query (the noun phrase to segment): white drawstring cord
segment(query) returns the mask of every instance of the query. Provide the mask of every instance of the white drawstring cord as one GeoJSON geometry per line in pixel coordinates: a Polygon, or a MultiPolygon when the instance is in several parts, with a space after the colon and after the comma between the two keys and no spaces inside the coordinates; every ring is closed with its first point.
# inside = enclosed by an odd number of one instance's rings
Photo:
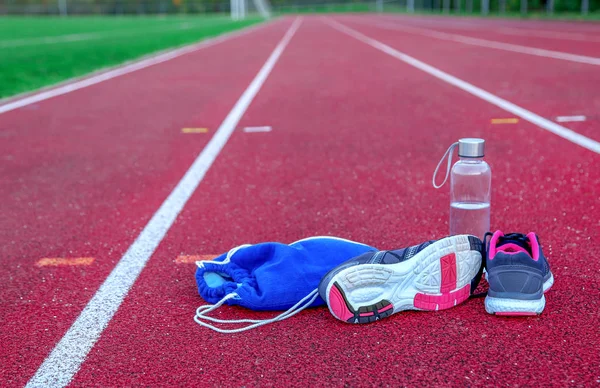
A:
{"type": "MultiPolygon", "coordinates": [[[[250,245],[252,244],[244,244],[233,248],[229,251],[228,252],[226,257],[225,260],[224,260],[220,262],[212,260],[210,262],[213,264],[220,265],[229,264],[230,260],[233,255],[234,254],[241,249],[252,246],[250,245]]],[[[202,268],[204,266],[204,262],[202,261],[196,261],[195,263],[197,266],[202,268]]]]}
{"type": "Polygon", "coordinates": [[[223,320],[206,316],[209,313],[222,306],[225,301],[238,296],[236,293],[232,293],[228,294],[215,304],[200,306],[197,310],[194,319],[196,323],[221,333],[236,333],[248,330],[267,324],[283,320],[288,318],[300,312],[312,304],[318,296],[318,289],[315,289],[293,306],[284,312],[273,318],[262,320],[252,320],[248,319],[232,320],[223,320]],[[236,329],[221,329],[203,321],[203,320],[212,321],[212,322],[229,324],[246,323],[253,323],[250,325],[236,329]]]}
{"type": "Polygon", "coordinates": [[[447,150],[443,156],[435,169],[432,181],[434,188],[438,189],[442,187],[444,185],[448,178],[449,173],[450,173],[452,157],[453,156],[452,151],[458,144],[458,142],[456,142],[451,145],[447,150]],[[446,175],[443,182],[438,186],[435,181],[437,174],[438,171],[443,161],[450,152],[447,165],[447,170],[446,175]]]}

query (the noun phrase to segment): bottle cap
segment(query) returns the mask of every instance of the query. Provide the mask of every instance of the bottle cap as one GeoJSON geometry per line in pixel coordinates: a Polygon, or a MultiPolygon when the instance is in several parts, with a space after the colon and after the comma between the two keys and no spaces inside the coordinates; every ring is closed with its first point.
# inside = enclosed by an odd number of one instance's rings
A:
{"type": "Polygon", "coordinates": [[[484,156],[485,140],[478,138],[463,138],[458,140],[458,153],[459,157],[479,158],[484,156]]]}

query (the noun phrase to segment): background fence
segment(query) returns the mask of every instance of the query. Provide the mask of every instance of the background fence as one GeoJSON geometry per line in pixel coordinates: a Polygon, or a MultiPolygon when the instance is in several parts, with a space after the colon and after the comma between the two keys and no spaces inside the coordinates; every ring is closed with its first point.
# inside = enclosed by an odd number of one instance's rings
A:
{"type": "MultiPolygon", "coordinates": [[[[275,13],[306,12],[331,12],[335,11],[350,12],[424,12],[466,14],[521,14],[525,15],[554,14],[581,14],[600,18],[600,0],[367,0],[336,0],[328,2],[321,0],[270,0],[271,8],[275,13]]],[[[72,15],[95,14],[123,15],[132,14],[159,14],[230,13],[230,0],[0,0],[0,14],[72,15]]],[[[252,0],[247,0],[249,13],[253,11],[252,0]]]]}

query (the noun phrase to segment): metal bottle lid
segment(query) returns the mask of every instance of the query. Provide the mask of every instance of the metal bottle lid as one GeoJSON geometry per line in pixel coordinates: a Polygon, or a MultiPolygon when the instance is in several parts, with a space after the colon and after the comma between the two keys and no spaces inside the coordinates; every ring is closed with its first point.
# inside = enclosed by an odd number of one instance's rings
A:
{"type": "Polygon", "coordinates": [[[463,157],[478,158],[484,156],[485,140],[478,138],[463,138],[458,140],[458,153],[459,157],[463,157]]]}

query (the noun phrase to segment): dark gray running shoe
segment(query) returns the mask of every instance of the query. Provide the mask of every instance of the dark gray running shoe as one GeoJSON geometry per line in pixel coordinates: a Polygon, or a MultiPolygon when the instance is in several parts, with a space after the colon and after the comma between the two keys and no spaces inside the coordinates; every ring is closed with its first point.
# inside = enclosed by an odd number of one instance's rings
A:
{"type": "Polygon", "coordinates": [[[468,299],[477,286],[483,269],[483,242],[475,236],[457,235],[393,251],[369,252],[354,258],[338,266],[325,275],[319,286],[319,294],[326,302],[333,316],[345,322],[352,323],[366,323],[373,322],[403,310],[427,310],[432,311],[450,308],[468,299]]]}
{"type": "Polygon", "coordinates": [[[489,284],[489,289],[485,301],[486,311],[491,314],[510,316],[524,316],[541,314],[545,306],[545,294],[555,282],[547,260],[543,254],[538,237],[532,232],[526,235],[518,233],[505,234],[499,231],[485,234],[492,236],[487,249],[486,268],[486,277],[489,284]]]}

